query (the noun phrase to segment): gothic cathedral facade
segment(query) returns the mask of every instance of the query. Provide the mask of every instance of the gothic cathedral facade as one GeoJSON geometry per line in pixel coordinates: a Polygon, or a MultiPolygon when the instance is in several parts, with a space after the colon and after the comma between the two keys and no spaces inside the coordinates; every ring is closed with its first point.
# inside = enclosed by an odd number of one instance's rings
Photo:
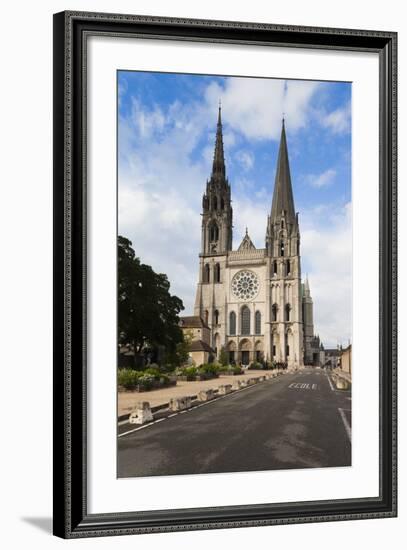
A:
{"type": "Polygon", "coordinates": [[[295,211],[289,163],[285,126],[283,119],[271,210],[267,220],[265,236],[265,247],[260,249],[255,247],[247,231],[237,251],[232,249],[233,210],[231,203],[231,188],[226,175],[223,142],[221,112],[219,108],[214,156],[211,176],[207,182],[202,204],[202,228],[200,262],[194,314],[202,318],[209,327],[211,344],[214,353],[218,358],[222,347],[228,352],[230,362],[248,364],[253,361],[269,361],[286,362],[288,366],[299,367],[305,364],[319,364],[323,346],[314,334],[313,317],[313,303],[307,278],[302,284],[301,273],[301,242],[298,215],[295,211]]]}

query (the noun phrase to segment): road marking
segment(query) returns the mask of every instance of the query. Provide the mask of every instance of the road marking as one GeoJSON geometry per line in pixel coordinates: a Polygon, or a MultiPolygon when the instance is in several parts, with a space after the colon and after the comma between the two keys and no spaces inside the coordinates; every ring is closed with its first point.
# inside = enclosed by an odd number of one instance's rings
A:
{"type": "Polygon", "coordinates": [[[118,434],[118,438],[119,438],[137,431],[145,428],[154,423],[155,422],[150,422],[152,423],[146,423],[146,424],[134,429],[124,432],[120,434],[118,434]]]}
{"type": "Polygon", "coordinates": [[[316,390],[318,387],[316,383],[315,385],[315,383],[311,385],[308,383],[292,383],[287,387],[295,389],[302,389],[311,390],[309,389],[316,390]]]}
{"type": "Polygon", "coordinates": [[[344,411],[342,408],[338,408],[338,410],[340,414],[346,431],[349,440],[351,443],[351,428],[348,422],[344,411]]]}
{"type": "Polygon", "coordinates": [[[332,383],[330,378],[329,375],[326,375],[331,389],[332,391],[336,391],[335,390],[332,383]]]}

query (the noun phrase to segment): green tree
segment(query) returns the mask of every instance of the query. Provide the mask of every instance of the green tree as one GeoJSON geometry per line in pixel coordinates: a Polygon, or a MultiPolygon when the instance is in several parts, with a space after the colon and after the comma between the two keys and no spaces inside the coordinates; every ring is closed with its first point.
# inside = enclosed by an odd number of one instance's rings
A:
{"type": "Polygon", "coordinates": [[[222,346],[219,356],[219,363],[224,366],[228,365],[229,363],[229,356],[224,346],[222,346]]]}
{"type": "Polygon", "coordinates": [[[179,320],[178,314],[184,309],[182,300],[170,294],[170,284],[166,275],[155,273],[151,267],[141,263],[132,247],[132,243],[126,237],[118,236],[118,328],[119,342],[123,344],[131,344],[136,354],[140,354],[144,346],[148,345],[153,347],[164,346],[167,353],[175,352],[177,344],[183,341],[182,331],[178,324],[179,320]]]}
{"type": "Polygon", "coordinates": [[[193,338],[193,332],[189,330],[184,332],[183,336],[183,340],[177,344],[175,356],[172,362],[176,366],[184,365],[188,361],[189,357],[189,353],[191,345],[193,338]]]}

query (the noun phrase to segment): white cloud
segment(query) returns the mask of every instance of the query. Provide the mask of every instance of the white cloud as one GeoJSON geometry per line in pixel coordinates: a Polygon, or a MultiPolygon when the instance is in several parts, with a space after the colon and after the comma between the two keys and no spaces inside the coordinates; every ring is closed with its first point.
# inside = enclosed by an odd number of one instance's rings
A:
{"type": "Polygon", "coordinates": [[[328,186],[332,184],[336,177],[337,172],[333,169],[329,169],[319,174],[311,174],[306,177],[307,182],[314,187],[320,188],[328,186]]]}
{"type": "Polygon", "coordinates": [[[288,81],[268,79],[235,78],[226,80],[224,89],[217,83],[211,83],[206,90],[205,97],[208,105],[216,105],[220,97],[222,101],[222,111],[224,118],[233,129],[240,132],[246,137],[252,139],[278,139],[281,131],[281,121],[284,115],[290,131],[295,131],[304,126],[312,112],[310,106],[312,97],[319,87],[320,83],[311,81],[304,82],[288,81]]]}
{"type": "Polygon", "coordinates": [[[252,153],[248,151],[242,150],[238,150],[235,154],[235,158],[245,171],[247,171],[251,169],[254,165],[254,157],[252,153]]]}
{"type": "Polygon", "coordinates": [[[319,115],[320,122],[323,127],[328,128],[335,134],[344,133],[350,132],[351,126],[351,103],[349,102],[343,107],[337,109],[329,113],[321,112],[319,115]]]}
{"type": "Polygon", "coordinates": [[[334,347],[339,343],[347,344],[348,340],[352,338],[352,320],[351,316],[352,306],[352,234],[351,203],[347,203],[343,208],[338,210],[328,205],[300,213],[301,247],[303,278],[308,271],[309,280],[314,303],[314,323],[315,331],[320,334],[325,347],[334,347]]]}

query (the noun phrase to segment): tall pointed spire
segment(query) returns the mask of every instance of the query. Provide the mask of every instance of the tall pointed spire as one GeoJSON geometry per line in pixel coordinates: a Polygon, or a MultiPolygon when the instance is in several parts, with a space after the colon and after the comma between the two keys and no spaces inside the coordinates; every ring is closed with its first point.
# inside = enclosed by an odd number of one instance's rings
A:
{"type": "Polygon", "coordinates": [[[284,118],[283,117],[281,135],[277,166],[274,189],[271,212],[271,221],[273,224],[279,221],[283,211],[287,222],[295,224],[295,211],[289,164],[284,118]]]}
{"type": "Polygon", "coordinates": [[[213,161],[212,174],[212,178],[217,179],[224,179],[226,171],[225,170],[225,165],[223,143],[222,127],[221,112],[221,105],[219,102],[218,118],[216,136],[214,155],[213,161]]]}
{"type": "Polygon", "coordinates": [[[304,285],[305,295],[308,297],[310,297],[310,289],[308,277],[308,274],[306,274],[306,277],[304,285]]]}

